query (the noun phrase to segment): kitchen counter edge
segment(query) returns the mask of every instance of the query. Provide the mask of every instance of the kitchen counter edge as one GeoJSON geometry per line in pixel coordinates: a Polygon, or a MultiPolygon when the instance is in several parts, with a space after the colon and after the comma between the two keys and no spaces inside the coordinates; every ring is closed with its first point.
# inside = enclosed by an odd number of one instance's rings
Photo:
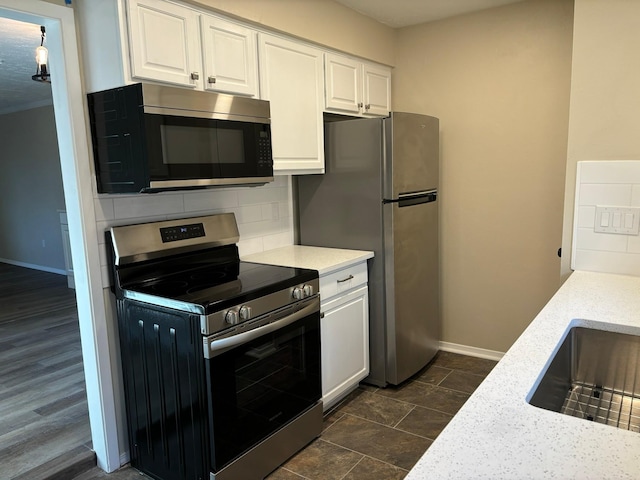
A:
{"type": "Polygon", "coordinates": [[[313,269],[318,271],[320,276],[327,274],[374,257],[374,253],[370,251],[353,250],[310,246],[296,245],[292,245],[243,256],[242,261],[292,267],[313,269]]]}

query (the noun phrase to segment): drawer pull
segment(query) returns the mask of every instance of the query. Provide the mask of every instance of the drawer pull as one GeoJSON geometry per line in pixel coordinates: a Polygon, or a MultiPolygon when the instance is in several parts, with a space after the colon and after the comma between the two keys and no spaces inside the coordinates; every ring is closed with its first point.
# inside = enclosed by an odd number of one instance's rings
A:
{"type": "Polygon", "coordinates": [[[354,278],[354,276],[353,275],[349,275],[349,276],[341,280],[337,280],[337,283],[342,283],[350,280],[354,278]]]}

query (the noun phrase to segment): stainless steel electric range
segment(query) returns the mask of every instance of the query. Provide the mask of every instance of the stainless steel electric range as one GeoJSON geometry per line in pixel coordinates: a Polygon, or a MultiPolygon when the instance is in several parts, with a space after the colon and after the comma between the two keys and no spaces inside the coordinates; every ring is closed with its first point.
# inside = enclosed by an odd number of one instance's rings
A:
{"type": "Polygon", "coordinates": [[[322,415],[320,361],[320,321],[318,272],[311,270],[240,262],[237,244],[239,234],[233,213],[209,216],[116,227],[107,232],[107,243],[113,267],[113,287],[117,302],[117,311],[131,462],[134,467],[156,479],[261,479],[321,433],[322,415]]]}

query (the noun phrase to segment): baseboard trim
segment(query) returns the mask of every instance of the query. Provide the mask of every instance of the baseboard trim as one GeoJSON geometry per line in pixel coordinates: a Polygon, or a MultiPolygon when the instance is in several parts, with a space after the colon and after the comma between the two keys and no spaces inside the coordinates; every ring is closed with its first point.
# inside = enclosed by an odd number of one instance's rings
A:
{"type": "Polygon", "coordinates": [[[440,350],[448,352],[466,355],[474,357],[482,358],[497,361],[501,360],[504,355],[504,352],[495,351],[481,348],[440,341],[440,350]]]}
{"type": "Polygon", "coordinates": [[[43,271],[56,274],[65,275],[66,277],[66,271],[63,269],[58,269],[50,267],[32,264],[24,262],[16,261],[8,259],[0,258],[0,262],[22,267],[43,271]]]}

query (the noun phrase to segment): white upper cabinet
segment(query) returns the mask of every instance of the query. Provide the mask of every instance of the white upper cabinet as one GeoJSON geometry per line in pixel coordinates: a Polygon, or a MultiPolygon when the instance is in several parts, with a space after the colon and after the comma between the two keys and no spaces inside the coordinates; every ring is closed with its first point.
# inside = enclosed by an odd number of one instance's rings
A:
{"type": "Polygon", "coordinates": [[[201,15],[201,25],[204,67],[204,74],[203,81],[205,90],[212,90],[258,97],[257,33],[247,28],[207,15],[201,15]]]}
{"type": "Polygon", "coordinates": [[[325,58],[325,109],[330,112],[347,113],[362,116],[387,116],[390,110],[390,98],[391,72],[389,68],[366,63],[346,56],[326,53],[325,58]]]}
{"type": "Polygon", "coordinates": [[[153,80],[189,87],[202,88],[201,73],[201,52],[199,38],[198,14],[193,10],[160,0],[128,0],[129,42],[131,61],[131,74],[133,78],[153,80]]]}
{"type": "Polygon", "coordinates": [[[363,66],[363,106],[365,115],[372,115],[387,116],[391,109],[391,73],[390,69],[365,63],[363,66]]]}
{"type": "Polygon", "coordinates": [[[330,54],[325,54],[325,106],[327,110],[335,110],[359,114],[362,106],[362,63],[347,57],[330,54]]]}
{"type": "Polygon", "coordinates": [[[297,42],[266,34],[259,34],[260,90],[263,99],[270,101],[273,157],[274,161],[274,171],[281,174],[312,173],[324,173],[323,116],[323,51],[297,42]]]}

